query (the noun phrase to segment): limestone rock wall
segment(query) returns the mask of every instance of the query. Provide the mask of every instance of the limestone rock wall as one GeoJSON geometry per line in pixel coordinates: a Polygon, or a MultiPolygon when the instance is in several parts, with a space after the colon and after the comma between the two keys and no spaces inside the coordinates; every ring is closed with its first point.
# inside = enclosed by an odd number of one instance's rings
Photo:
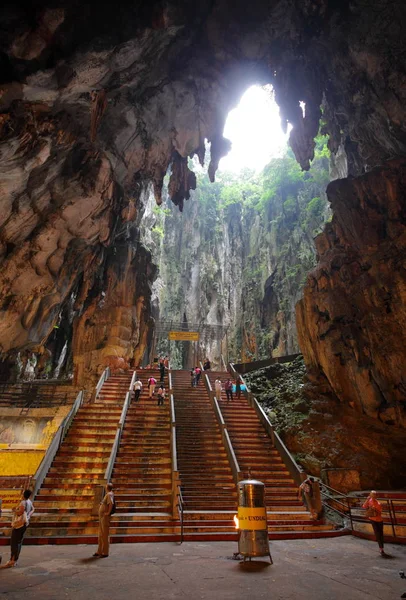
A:
{"type": "MultiPolygon", "coordinates": [[[[301,166],[309,168],[322,109],[333,152],[344,149],[350,174],[357,176],[388,160],[406,155],[404,39],[405,3],[401,0],[363,2],[272,0],[198,2],[122,1],[119,9],[111,4],[40,0],[32,5],[6,1],[2,6],[0,23],[0,347],[3,359],[13,360],[14,353],[26,349],[44,348],[61,312],[75,295],[78,319],[96,300],[99,283],[107,272],[117,273],[109,259],[128,223],[134,221],[145,184],[151,181],[159,204],[165,172],[171,167],[170,194],[176,205],[182,208],[196,182],[186,157],[195,154],[203,161],[205,138],[211,144],[210,176],[212,180],[220,157],[230,145],[222,136],[225,117],[251,83],[272,83],[281,109],[283,125],[292,124],[291,145],[301,166]],[[305,102],[305,115],[298,103],[305,102]]],[[[114,312],[117,329],[107,334],[108,344],[130,356],[138,325],[132,327],[128,314],[114,312]]],[[[78,355],[95,351],[106,335],[105,325],[87,337],[86,326],[78,326],[86,351],[74,344],[78,355]]],[[[109,286],[106,304],[117,309],[114,284],[109,286]]],[[[118,251],[135,269],[144,259],[118,251]]],[[[401,323],[393,310],[388,331],[398,331],[401,323]]],[[[363,351],[372,356],[377,345],[370,339],[363,351]]],[[[350,380],[342,380],[343,395],[349,394],[350,380]]],[[[145,297],[143,286],[134,293],[136,298],[145,297]]],[[[393,386],[378,378],[377,387],[393,386]]],[[[120,277],[111,276],[120,289],[120,277]]],[[[348,372],[340,369],[340,376],[348,377],[348,372]]]]}
{"type": "Polygon", "coordinates": [[[405,268],[406,212],[406,162],[398,159],[355,179],[339,180],[331,183],[327,189],[334,217],[317,239],[318,265],[308,276],[303,299],[297,307],[299,341],[309,372],[323,374],[339,400],[365,414],[390,424],[406,425],[405,401],[406,397],[405,355],[406,339],[406,273],[405,268]]]}

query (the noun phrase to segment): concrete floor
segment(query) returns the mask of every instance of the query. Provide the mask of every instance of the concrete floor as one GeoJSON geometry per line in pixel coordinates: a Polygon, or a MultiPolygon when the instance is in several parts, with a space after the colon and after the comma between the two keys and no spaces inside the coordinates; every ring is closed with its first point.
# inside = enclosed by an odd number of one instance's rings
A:
{"type": "MultiPolygon", "coordinates": [[[[93,600],[130,600],[134,598],[149,600],[184,598],[189,599],[255,600],[265,598],[272,600],[295,600],[300,598],[312,600],[364,600],[368,599],[393,600],[406,591],[406,580],[400,580],[399,571],[406,570],[406,547],[388,545],[386,549],[392,555],[392,559],[382,559],[377,553],[377,544],[348,536],[334,539],[278,541],[271,544],[274,565],[270,566],[266,559],[244,564],[230,559],[237,549],[235,543],[187,543],[180,545],[172,543],[150,544],[112,545],[109,559],[90,558],[96,548],[88,546],[23,546],[19,565],[12,569],[0,569],[0,599],[11,600],[52,599],[93,600]]],[[[6,548],[2,548],[3,564],[7,558],[6,548]]]]}

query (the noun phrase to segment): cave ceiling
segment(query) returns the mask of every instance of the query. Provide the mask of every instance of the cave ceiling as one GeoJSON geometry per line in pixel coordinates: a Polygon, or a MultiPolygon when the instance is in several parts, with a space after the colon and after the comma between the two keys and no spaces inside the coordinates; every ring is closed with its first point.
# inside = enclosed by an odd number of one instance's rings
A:
{"type": "MultiPolygon", "coordinates": [[[[42,347],[65,303],[74,296],[76,315],[84,314],[112,281],[112,248],[124,242],[135,249],[124,256],[129,268],[137,266],[137,229],[144,191],[151,183],[159,205],[165,173],[170,169],[169,191],[173,201],[180,209],[197,183],[187,158],[196,154],[203,161],[206,139],[210,145],[209,175],[213,181],[218,162],[231,146],[222,134],[226,116],[251,84],[273,84],[284,128],[292,124],[290,143],[300,165],[308,170],[321,117],[333,152],[345,149],[349,175],[358,176],[389,160],[406,155],[405,111],[406,101],[405,46],[402,25],[405,21],[404,1],[371,0],[340,1],[336,0],[207,1],[145,2],[96,3],[39,1],[29,4],[5,3],[0,15],[0,260],[0,349],[6,354],[14,349],[42,347]],[[305,101],[305,117],[299,106],[305,101]]],[[[110,301],[117,305],[132,303],[148,311],[150,273],[144,256],[142,277],[133,277],[133,299],[124,289],[110,301]]],[[[131,343],[143,336],[129,323],[131,343]]]]}

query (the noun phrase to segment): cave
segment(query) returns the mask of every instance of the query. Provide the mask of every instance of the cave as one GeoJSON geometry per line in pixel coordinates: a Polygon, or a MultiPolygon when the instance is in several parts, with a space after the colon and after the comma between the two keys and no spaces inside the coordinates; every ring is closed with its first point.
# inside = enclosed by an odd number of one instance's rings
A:
{"type": "Polygon", "coordinates": [[[283,129],[291,127],[290,144],[300,168],[309,170],[321,119],[337,177],[326,189],[334,218],[316,238],[317,267],[308,274],[303,296],[296,308],[299,345],[305,361],[310,394],[335,406],[334,419],[343,418],[343,428],[358,427],[377,446],[372,458],[379,463],[380,485],[404,485],[406,474],[403,456],[406,396],[405,311],[406,66],[403,30],[406,10],[403,0],[304,0],[187,2],[183,1],[121,2],[119,9],[107,4],[41,0],[29,7],[6,1],[0,17],[1,92],[0,97],[0,258],[0,324],[1,374],[8,378],[19,353],[31,352],[47,357],[52,348],[59,347],[51,362],[54,370],[66,339],[54,329],[56,325],[68,336],[75,383],[82,386],[93,384],[104,369],[106,356],[117,355],[139,363],[149,343],[154,324],[152,286],[158,270],[139,235],[150,189],[160,206],[165,175],[169,171],[168,194],[181,212],[196,185],[196,177],[187,160],[195,155],[203,165],[206,142],[210,148],[209,178],[214,182],[219,160],[231,147],[223,132],[226,117],[250,84],[272,85],[280,109],[283,129]]]}

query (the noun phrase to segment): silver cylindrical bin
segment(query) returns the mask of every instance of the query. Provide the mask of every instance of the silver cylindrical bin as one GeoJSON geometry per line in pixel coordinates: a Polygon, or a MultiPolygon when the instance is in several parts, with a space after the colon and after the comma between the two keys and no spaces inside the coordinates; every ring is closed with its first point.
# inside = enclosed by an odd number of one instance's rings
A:
{"type": "Polygon", "coordinates": [[[239,552],[245,559],[255,557],[269,556],[272,564],[272,558],[270,553],[268,533],[267,514],[265,502],[265,485],[260,481],[250,479],[238,482],[238,527],[240,532],[239,539],[239,552]]]}

